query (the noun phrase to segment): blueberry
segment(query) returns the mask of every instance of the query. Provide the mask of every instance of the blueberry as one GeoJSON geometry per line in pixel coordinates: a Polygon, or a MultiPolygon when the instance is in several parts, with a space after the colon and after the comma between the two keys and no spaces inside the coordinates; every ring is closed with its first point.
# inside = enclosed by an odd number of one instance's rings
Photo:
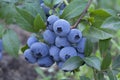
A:
{"type": "Polygon", "coordinates": [[[43,37],[46,43],[47,42],[49,44],[54,44],[55,43],[55,39],[56,37],[55,33],[49,30],[45,30],[44,34],[43,32],[43,37]]]}
{"type": "Polygon", "coordinates": [[[85,54],[83,53],[79,53],[76,55],[83,59],[85,56],[85,54]]]}
{"type": "Polygon", "coordinates": [[[71,45],[70,44],[67,39],[66,37],[61,37],[57,36],[55,40],[55,45],[60,48],[66,47],[71,45]]]}
{"type": "Polygon", "coordinates": [[[55,46],[51,46],[49,50],[50,57],[51,56],[52,56],[54,60],[55,61],[59,61],[60,60],[59,55],[60,48],[59,50],[59,48],[55,46]]]}
{"type": "Polygon", "coordinates": [[[77,56],[77,52],[76,51],[73,47],[66,47],[62,49],[61,50],[59,54],[61,60],[64,61],[65,61],[69,58],[74,57],[72,56],[77,56]]]}
{"type": "Polygon", "coordinates": [[[2,60],[2,56],[3,58],[2,53],[2,52],[0,52],[0,60],[2,60]]]}
{"type": "Polygon", "coordinates": [[[54,15],[52,15],[48,17],[47,21],[47,25],[48,29],[52,30],[53,32],[53,25],[58,19],[59,21],[59,17],[54,15]]]}
{"type": "Polygon", "coordinates": [[[41,5],[43,3],[45,2],[43,0],[39,0],[41,5]]]}
{"type": "Polygon", "coordinates": [[[59,69],[60,67],[60,70],[65,62],[59,61],[61,62],[57,62],[57,65],[59,69]]]}
{"type": "Polygon", "coordinates": [[[27,44],[29,47],[36,42],[38,42],[38,39],[34,36],[30,36],[27,41],[27,44]]]}
{"type": "Polygon", "coordinates": [[[65,3],[62,3],[59,8],[61,9],[59,10],[63,10],[66,6],[65,3]]]}
{"type": "Polygon", "coordinates": [[[43,10],[46,15],[46,17],[50,16],[49,12],[50,10],[49,6],[48,8],[44,3],[41,3],[41,6],[43,10]]]}
{"type": "Polygon", "coordinates": [[[70,42],[73,43],[78,43],[82,37],[82,34],[80,30],[76,29],[71,29],[71,30],[67,37],[70,42]]]}
{"type": "Polygon", "coordinates": [[[1,38],[0,40],[0,52],[2,52],[3,48],[3,44],[1,38]]]}
{"type": "Polygon", "coordinates": [[[80,42],[76,45],[78,46],[76,47],[78,52],[83,53],[84,53],[85,44],[86,42],[86,38],[81,38],[80,42]]]}
{"type": "Polygon", "coordinates": [[[64,37],[65,36],[67,36],[70,31],[70,26],[69,22],[63,19],[60,19],[56,21],[53,26],[53,29],[56,35],[64,37]]]}
{"type": "Polygon", "coordinates": [[[53,65],[54,63],[53,59],[51,57],[45,56],[47,57],[43,57],[39,59],[38,60],[37,62],[40,67],[49,67],[53,65]]]}
{"type": "Polygon", "coordinates": [[[30,49],[26,49],[28,50],[25,50],[24,55],[25,59],[30,63],[34,63],[38,60],[31,54],[33,54],[31,50],[30,49]]]}
{"type": "Polygon", "coordinates": [[[43,57],[47,55],[48,55],[49,51],[49,50],[48,46],[44,43],[40,42],[37,42],[33,44],[30,48],[33,53],[33,55],[37,58],[43,57]]]}

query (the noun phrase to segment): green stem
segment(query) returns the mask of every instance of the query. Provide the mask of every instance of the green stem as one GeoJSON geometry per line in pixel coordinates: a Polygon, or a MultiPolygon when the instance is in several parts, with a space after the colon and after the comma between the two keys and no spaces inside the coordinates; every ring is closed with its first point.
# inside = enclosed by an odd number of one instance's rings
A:
{"type": "Polygon", "coordinates": [[[70,5],[69,4],[67,0],[63,0],[66,5],[70,5]]]}
{"type": "Polygon", "coordinates": [[[94,80],[97,80],[97,75],[95,74],[97,74],[95,69],[93,68],[94,80]]]}

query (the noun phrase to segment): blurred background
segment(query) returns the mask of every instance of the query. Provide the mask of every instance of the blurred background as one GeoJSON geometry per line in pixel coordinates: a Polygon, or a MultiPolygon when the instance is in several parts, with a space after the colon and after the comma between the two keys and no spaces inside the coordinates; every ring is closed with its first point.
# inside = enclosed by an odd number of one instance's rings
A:
{"type": "MultiPolygon", "coordinates": [[[[91,78],[93,77],[92,73],[92,69],[88,67],[85,65],[80,68],[80,71],[75,73],[75,76],[74,74],[70,72],[66,72],[66,73],[61,70],[58,69],[56,65],[53,65],[52,67],[45,69],[47,68],[41,68],[37,66],[39,65],[34,64],[30,64],[26,61],[25,61],[24,57],[20,51],[19,56],[18,58],[15,58],[4,52],[2,60],[0,62],[0,80],[78,80],[80,75],[85,75],[91,78]]],[[[6,20],[6,17],[1,16],[2,12],[2,7],[1,5],[4,5],[4,2],[8,2],[6,3],[10,4],[10,1],[16,1],[18,2],[14,4],[20,4],[24,3],[24,1],[28,2],[32,0],[0,0],[0,20],[0,24],[4,25],[5,27],[9,27],[9,28],[14,30],[17,34],[21,43],[22,43],[21,46],[25,45],[28,38],[31,34],[31,33],[24,30],[20,28],[19,27],[19,26],[14,23],[10,23],[11,19],[10,20],[6,20]],[[8,24],[9,23],[11,24],[8,24]]],[[[111,11],[111,13],[115,14],[120,16],[120,0],[93,0],[93,2],[91,6],[92,7],[96,9],[103,8],[111,11]]],[[[118,55],[120,51],[120,31],[118,31],[118,32],[115,36],[115,38],[111,40],[111,45],[112,55],[118,55]]],[[[99,56],[99,50],[97,50],[96,55],[99,56]]],[[[119,80],[120,80],[120,73],[117,75],[119,80]]],[[[37,0],[33,0],[35,1],[37,0]]],[[[14,16],[13,14],[12,16],[14,16]]]]}

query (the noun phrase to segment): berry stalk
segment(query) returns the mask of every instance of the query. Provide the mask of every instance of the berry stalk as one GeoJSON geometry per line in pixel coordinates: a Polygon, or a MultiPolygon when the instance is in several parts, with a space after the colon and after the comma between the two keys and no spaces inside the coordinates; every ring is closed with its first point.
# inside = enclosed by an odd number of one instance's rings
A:
{"type": "Polygon", "coordinates": [[[92,2],[92,0],[89,0],[87,5],[86,6],[86,7],[81,14],[79,18],[75,24],[74,24],[72,28],[76,28],[80,22],[81,20],[85,15],[86,14],[89,7],[92,2]]]}

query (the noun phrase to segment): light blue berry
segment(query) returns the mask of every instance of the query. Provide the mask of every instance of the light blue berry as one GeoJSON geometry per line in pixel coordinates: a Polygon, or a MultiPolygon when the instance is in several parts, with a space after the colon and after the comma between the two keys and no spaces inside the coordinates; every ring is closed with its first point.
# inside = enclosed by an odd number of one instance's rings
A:
{"type": "Polygon", "coordinates": [[[56,37],[55,33],[49,30],[45,30],[43,33],[43,37],[46,43],[47,42],[49,44],[54,44],[55,43],[55,39],[56,37]]]}
{"type": "Polygon", "coordinates": [[[51,46],[49,50],[50,57],[51,56],[52,56],[54,60],[55,61],[59,61],[60,60],[59,55],[60,48],[59,50],[59,48],[55,46],[51,46]]]}
{"type": "Polygon", "coordinates": [[[82,34],[80,30],[76,29],[71,29],[71,30],[68,35],[67,37],[70,42],[73,43],[78,43],[82,37],[82,34]]]}
{"type": "Polygon", "coordinates": [[[24,55],[25,59],[30,63],[35,63],[37,60],[38,59],[34,57],[33,54],[30,49],[26,49],[28,50],[25,50],[24,55]]]}
{"type": "Polygon", "coordinates": [[[65,61],[69,58],[74,57],[72,56],[77,56],[77,52],[76,51],[73,47],[66,47],[62,49],[61,50],[59,54],[61,60],[64,61],[65,61]]]}
{"type": "Polygon", "coordinates": [[[53,25],[58,19],[59,21],[59,17],[54,15],[52,15],[48,17],[47,21],[47,25],[48,29],[52,30],[53,32],[53,25]]]}
{"type": "Polygon", "coordinates": [[[76,45],[78,46],[76,47],[78,52],[83,53],[84,53],[85,46],[86,40],[86,38],[81,38],[80,42],[76,45]]]}
{"type": "Polygon", "coordinates": [[[38,39],[34,36],[30,36],[27,41],[27,44],[29,47],[36,42],[38,42],[38,39]]]}
{"type": "Polygon", "coordinates": [[[66,37],[61,37],[57,36],[55,40],[55,45],[60,48],[66,47],[71,45],[70,44],[67,39],[66,37]]]}
{"type": "Polygon", "coordinates": [[[30,48],[33,53],[34,56],[38,58],[43,57],[47,55],[48,55],[49,51],[49,47],[44,43],[40,42],[37,42],[33,44],[30,48]]]}
{"type": "Polygon", "coordinates": [[[47,56],[45,57],[43,57],[39,59],[38,60],[37,62],[40,67],[49,67],[53,65],[54,63],[53,59],[51,57],[47,56]]]}
{"type": "Polygon", "coordinates": [[[64,37],[65,36],[67,36],[70,31],[70,23],[67,21],[63,19],[60,19],[56,21],[53,26],[53,29],[56,35],[64,37]]]}

